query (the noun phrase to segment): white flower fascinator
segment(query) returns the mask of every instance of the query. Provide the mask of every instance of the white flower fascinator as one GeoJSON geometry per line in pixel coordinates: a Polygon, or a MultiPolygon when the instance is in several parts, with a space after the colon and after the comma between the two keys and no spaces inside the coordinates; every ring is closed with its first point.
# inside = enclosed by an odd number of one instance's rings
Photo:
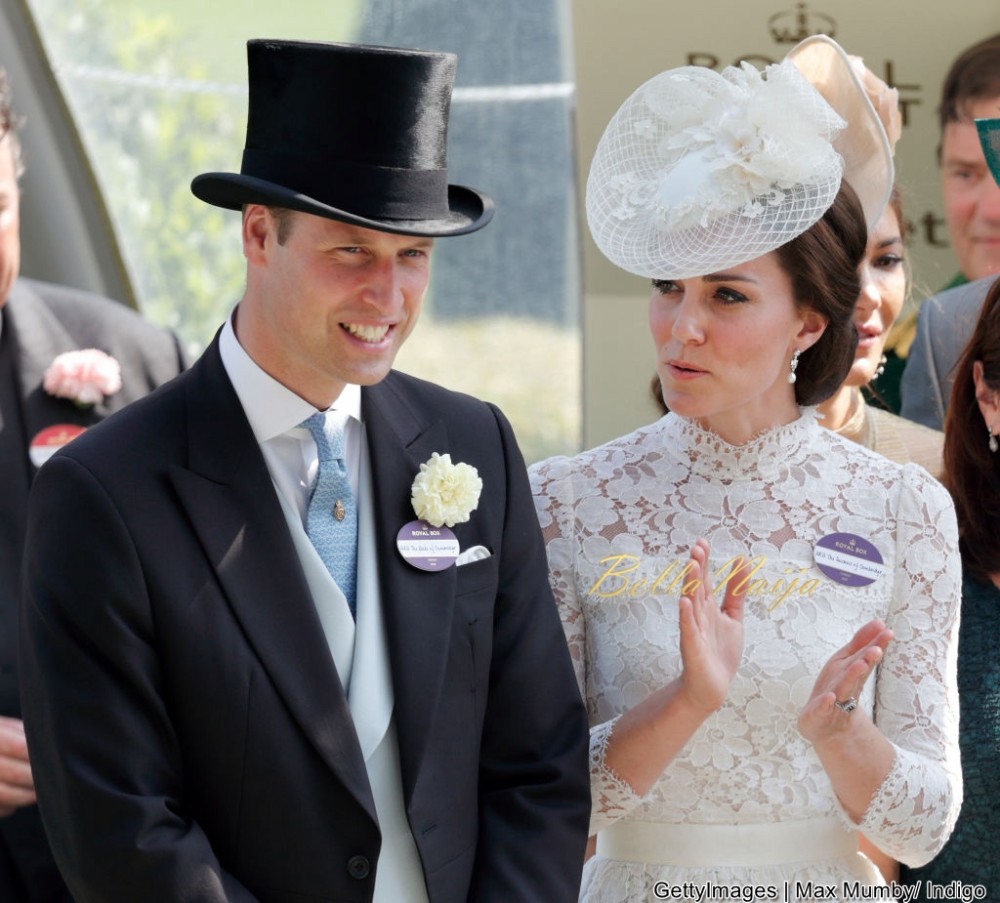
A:
{"type": "Polygon", "coordinates": [[[798,44],[782,62],[760,71],[747,63],[718,72],[702,67],[682,67],[659,74],[638,88],[613,117],[596,149],[587,184],[586,204],[589,227],[597,245],[611,261],[627,271],[648,277],[680,279],[703,275],[759,257],[795,238],[815,223],[832,204],[845,177],[859,195],[870,225],[877,221],[888,198],[893,178],[892,159],[885,131],[846,53],[833,41],[821,35],[798,44]]]}

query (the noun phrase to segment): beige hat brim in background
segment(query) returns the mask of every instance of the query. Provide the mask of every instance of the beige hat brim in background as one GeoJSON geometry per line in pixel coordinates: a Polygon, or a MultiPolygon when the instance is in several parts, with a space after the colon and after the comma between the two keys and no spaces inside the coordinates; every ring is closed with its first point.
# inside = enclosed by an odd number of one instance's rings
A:
{"type": "Polygon", "coordinates": [[[838,114],[847,122],[847,126],[833,141],[834,148],[841,154],[845,164],[844,179],[855,191],[861,202],[869,229],[873,228],[881,216],[890,197],[894,178],[893,156],[884,128],[850,59],[840,46],[825,35],[817,35],[803,40],[785,55],[822,95],[838,114]]]}

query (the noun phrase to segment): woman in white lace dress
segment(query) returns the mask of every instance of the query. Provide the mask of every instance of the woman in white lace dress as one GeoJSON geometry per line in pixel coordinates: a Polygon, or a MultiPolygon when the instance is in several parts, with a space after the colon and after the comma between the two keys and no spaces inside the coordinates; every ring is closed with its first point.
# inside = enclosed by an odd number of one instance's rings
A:
{"type": "Polygon", "coordinates": [[[598,246],[616,265],[654,280],[648,318],[668,414],[656,423],[575,457],[550,459],[531,469],[556,597],[591,719],[594,856],[586,865],[581,901],[894,899],[875,867],[857,849],[859,830],[883,852],[906,863],[926,863],[945,844],[961,802],[955,669],[960,573],[953,506],[944,489],[917,465],[897,465],[821,427],[814,406],[843,382],[857,342],[852,317],[868,223],[877,221],[892,183],[892,166],[884,134],[838,45],[811,38],[761,77],[755,70],[670,70],[640,88],[612,120],[595,156],[587,188],[588,221],[598,246]],[[840,119],[818,92],[837,104],[860,104],[840,119]]]}

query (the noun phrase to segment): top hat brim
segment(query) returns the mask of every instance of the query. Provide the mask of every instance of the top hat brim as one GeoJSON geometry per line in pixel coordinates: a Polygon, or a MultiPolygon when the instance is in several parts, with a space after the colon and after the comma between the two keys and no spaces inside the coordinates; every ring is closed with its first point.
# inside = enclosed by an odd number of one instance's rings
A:
{"type": "Polygon", "coordinates": [[[458,185],[448,185],[448,215],[440,218],[407,220],[399,219],[373,219],[331,206],[304,194],[267,180],[244,174],[211,172],[195,177],[191,185],[192,192],[200,199],[212,205],[239,211],[245,204],[258,204],[289,209],[389,233],[427,237],[442,237],[462,235],[477,231],[487,225],[494,216],[495,206],[491,198],[473,189],[458,185]]]}

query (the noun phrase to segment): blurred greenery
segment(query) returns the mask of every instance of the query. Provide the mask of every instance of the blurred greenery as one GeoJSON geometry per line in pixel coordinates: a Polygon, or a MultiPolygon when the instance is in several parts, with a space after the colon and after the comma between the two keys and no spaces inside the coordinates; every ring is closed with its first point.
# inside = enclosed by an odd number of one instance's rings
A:
{"type": "MultiPolygon", "coordinates": [[[[281,7],[242,2],[197,3],[192,0],[177,0],[168,6],[153,0],[75,0],[70,14],[64,0],[33,0],[36,17],[108,202],[141,309],[151,320],[175,329],[195,356],[208,342],[242,292],[245,272],[240,243],[238,214],[206,205],[191,195],[190,180],[203,171],[238,171],[245,130],[246,104],[245,41],[253,36],[350,41],[358,26],[364,0],[301,0],[281,7]]],[[[431,297],[425,315],[399,362],[402,369],[498,403],[511,419],[528,460],[577,449],[580,435],[579,398],[557,388],[579,385],[579,338],[577,332],[521,317],[435,323],[431,297]]]]}
{"type": "Polygon", "coordinates": [[[242,290],[243,264],[235,233],[237,219],[197,201],[189,190],[191,178],[199,172],[234,168],[244,138],[246,97],[192,90],[170,90],[179,78],[190,84],[207,79],[207,69],[201,61],[187,56],[184,34],[165,14],[156,15],[123,3],[114,8],[101,0],[75,0],[73,13],[67,16],[61,0],[37,0],[36,9],[49,49],[77,119],[111,212],[142,310],[152,320],[175,329],[194,353],[202,349],[242,290]]]}
{"type": "Polygon", "coordinates": [[[134,16],[147,19],[168,18],[174,33],[183,39],[182,45],[170,50],[178,67],[196,64],[203,68],[207,78],[213,81],[243,85],[246,79],[245,43],[248,39],[261,37],[305,40],[350,41],[356,39],[364,7],[364,0],[294,0],[284,3],[262,3],[257,0],[173,0],[167,5],[161,0],[102,0],[111,17],[134,16]]]}

